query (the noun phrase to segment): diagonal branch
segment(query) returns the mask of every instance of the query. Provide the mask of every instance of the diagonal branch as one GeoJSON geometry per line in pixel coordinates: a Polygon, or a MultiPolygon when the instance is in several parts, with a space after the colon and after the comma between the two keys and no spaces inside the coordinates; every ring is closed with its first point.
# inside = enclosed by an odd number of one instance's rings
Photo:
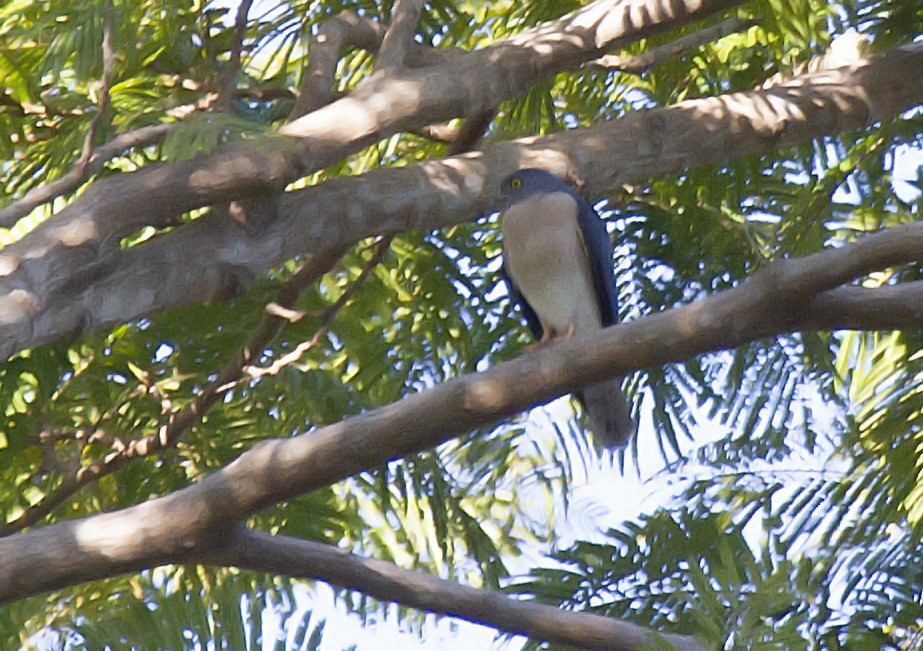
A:
{"type": "MultiPolygon", "coordinates": [[[[172,122],[146,126],[118,135],[110,141],[94,150],[87,164],[80,170],[74,168],[62,177],[31,189],[21,198],[0,211],[0,228],[10,228],[20,219],[28,214],[37,207],[75,190],[92,175],[102,170],[108,161],[135,147],[152,145],[163,140],[176,123],[172,122]]],[[[199,108],[192,106],[175,108],[171,112],[181,119],[199,108]]]]}
{"type": "Polygon", "coordinates": [[[447,152],[448,156],[457,156],[471,151],[475,149],[489,127],[491,123],[498,113],[498,109],[494,108],[478,115],[470,117],[465,121],[455,135],[447,152]]]}
{"type": "MultiPolygon", "coordinates": [[[[681,361],[704,353],[730,349],[755,340],[815,327],[823,315],[825,328],[842,327],[835,317],[852,324],[857,319],[842,310],[855,296],[837,295],[838,287],[856,277],[922,258],[923,222],[915,222],[867,236],[854,243],[806,257],[776,261],[739,286],[688,305],[602,330],[597,334],[565,341],[475,374],[462,376],[385,406],[296,437],[264,441],[221,470],[180,491],[123,510],[62,522],[0,540],[0,603],[73,584],[168,563],[195,561],[210,550],[222,550],[235,523],[279,502],[330,485],[345,478],[435,446],[478,427],[493,424],[513,414],[610,377],[626,375],[636,370],[681,361]]],[[[923,301],[923,283],[911,283],[901,287],[914,309],[876,315],[876,328],[919,328],[923,301]]]]}
{"type": "Polygon", "coordinates": [[[423,0],[395,0],[393,6],[390,26],[384,36],[379,52],[376,70],[379,74],[390,75],[395,74],[403,68],[406,53],[413,39],[423,6],[423,0]]]}
{"type": "Polygon", "coordinates": [[[205,564],[235,567],[278,575],[322,580],[338,587],[357,590],[381,600],[394,602],[433,613],[454,616],[508,633],[527,636],[536,640],[590,649],[608,649],[620,651],[638,651],[660,648],[665,641],[678,651],[705,651],[705,647],[692,637],[658,633],[632,623],[589,613],[567,611],[548,605],[512,599],[497,591],[467,587],[422,572],[402,569],[391,563],[361,557],[332,546],[282,535],[272,535],[238,527],[225,547],[200,560],[205,564]]]}
{"type": "Polygon", "coordinates": [[[455,156],[473,151],[481,140],[498,112],[497,108],[467,119],[462,123],[457,125],[441,124],[431,125],[412,131],[413,134],[436,142],[448,143],[447,156],[455,156]]]}
{"type": "Polygon", "coordinates": [[[324,310],[320,320],[321,325],[311,339],[304,341],[288,353],[276,360],[269,367],[248,366],[241,368],[245,375],[253,378],[277,374],[284,368],[296,362],[318,342],[326,333],[334,318],[356,292],[365,282],[374,269],[383,259],[390,247],[392,238],[388,236],[380,239],[372,256],[366,263],[358,276],[348,289],[342,293],[338,299],[324,310]]]}
{"type": "Polygon", "coordinates": [[[229,58],[221,74],[218,84],[219,97],[215,105],[217,111],[229,112],[234,94],[236,78],[240,68],[243,43],[246,34],[248,14],[253,0],[241,0],[236,16],[234,36],[229,58]]]}

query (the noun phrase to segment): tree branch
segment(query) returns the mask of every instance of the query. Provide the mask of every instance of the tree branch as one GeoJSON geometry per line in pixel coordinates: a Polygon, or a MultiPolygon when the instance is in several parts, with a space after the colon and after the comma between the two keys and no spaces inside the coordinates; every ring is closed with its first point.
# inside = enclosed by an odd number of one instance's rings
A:
{"type": "Polygon", "coordinates": [[[247,17],[253,0],[241,0],[237,13],[235,25],[234,38],[230,52],[229,60],[224,67],[218,85],[218,92],[219,96],[215,106],[218,111],[229,112],[231,107],[231,102],[233,98],[236,78],[240,68],[243,45],[247,27],[247,17]]]}
{"type": "MultiPolygon", "coordinates": [[[[324,106],[339,98],[334,77],[341,50],[349,45],[372,52],[379,51],[386,29],[379,23],[350,11],[343,11],[322,24],[308,46],[309,57],[308,66],[303,76],[299,99],[292,112],[291,119],[299,118],[324,106]]],[[[451,58],[466,54],[461,50],[430,47],[410,41],[404,62],[407,67],[423,67],[444,64],[451,58]]]]}
{"type": "MultiPolygon", "coordinates": [[[[0,347],[0,357],[75,333],[75,327],[103,328],[169,307],[231,295],[251,277],[292,257],[332,245],[347,245],[371,236],[443,227],[469,221],[489,208],[497,180],[520,167],[534,166],[581,179],[587,190],[601,192],[626,183],[776,149],[892,117],[923,101],[923,44],[915,44],[879,54],[855,66],[814,73],[770,89],[685,101],[667,108],[630,114],[622,119],[545,136],[504,143],[478,153],[396,169],[379,169],[357,177],[342,177],[281,196],[275,221],[255,234],[220,219],[202,218],[112,256],[98,266],[83,267],[84,277],[56,259],[55,271],[67,270],[71,285],[54,294],[41,282],[26,282],[33,258],[22,258],[31,247],[8,248],[0,256],[0,347]],[[206,249],[215,255],[198,255],[206,249]]],[[[70,229],[49,232],[57,242],[75,237],[70,229]]]]}
{"type": "Polygon", "coordinates": [[[79,176],[83,175],[93,153],[95,136],[103,120],[107,118],[110,104],[110,90],[115,70],[115,60],[112,45],[112,0],[104,0],[102,7],[103,29],[102,49],[103,75],[98,88],[97,112],[92,120],[84,141],[82,153],[75,166],[74,173],[79,176]]]}
{"type": "Polygon", "coordinates": [[[497,591],[467,587],[422,572],[405,570],[385,561],[364,558],[325,544],[279,535],[271,535],[239,527],[234,532],[227,546],[202,560],[205,564],[236,567],[270,574],[321,580],[339,587],[356,590],[382,600],[394,602],[433,613],[454,616],[512,634],[525,635],[532,639],[590,649],[610,649],[614,651],[639,651],[659,648],[665,641],[680,651],[705,651],[705,647],[692,637],[657,633],[629,622],[588,613],[567,611],[552,606],[513,599],[497,591]]]}
{"type": "Polygon", "coordinates": [[[377,49],[380,44],[384,29],[370,19],[359,16],[353,12],[342,12],[321,24],[317,33],[311,40],[308,47],[309,58],[307,67],[303,74],[299,95],[291,114],[291,119],[297,119],[330,103],[337,97],[335,74],[341,49],[347,45],[352,45],[369,50],[377,49]]]}
{"type": "Polygon", "coordinates": [[[813,330],[828,330],[837,328],[868,331],[904,329],[908,330],[919,329],[923,323],[923,281],[914,281],[893,285],[872,288],[853,286],[840,287],[823,293],[814,300],[805,316],[806,327],[813,330]]]}
{"type": "Polygon", "coordinates": [[[117,136],[109,142],[95,149],[85,167],[81,170],[74,168],[62,177],[31,189],[21,198],[0,211],[0,228],[10,228],[21,218],[28,214],[37,207],[54,199],[73,191],[94,174],[102,170],[106,162],[135,147],[151,145],[163,140],[176,123],[163,123],[139,128],[117,136]]]}
{"type": "Polygon", "coordinates": [[[641,74],[662,62],[680,55],[696,50],[704,45],[718,40],[733,33],[744,31],[759,24],[757,20],[734,17],[713,26],[687,34],[663,45],[649,49],[642,54],[631,56],[605,55],[594,61],[589,62],[582,67],[587,70],[618,71],[634,74],[641,74]]]}
{"type": "Polygon", "coordinates": [[[439,124],[429,125],[420,129],[413,130],[412,134],[437,142],[448,143],[447,156],[455,156],[469,152],[475,149],[489,127],[491,123],[498,113],[497,108],[467,119],[462,123],[458,125],[439,124]]]}
{"type": "Polygon", "coordinates": [[[494,108],[478,115],[470,117],[464,122],[456,134],[447,152],[449,156],[457,156],[468,152],[474,150],[482,138],[497,114],[498,110],[494,108]]]}
{"type": "Polygon", "coordinates": [[[366,263],[357,278],[339,298],[325,309],[320,319],[321,325],[311,339],[304,341],[288,353],[279,358],[267,367],[248,366],[241,369],[243,373],[252,378],[278,374],[284,368],[299,360],[306,352],[312,348],[327,331],[334,318],[356,292],[365,282],[373,270],[383,259],[390,247],[392,237],[382,237],[378,242],[374,254],[366,263]]]}
{"type": "MultiPolygon", "coordinates": [[[[605,329],[594,335],[567,340],[475,374],[462,376],[385,406],[296,437],[264,441],[221,470],[178,492],[118,511],[63,522],[0,539],[0,603],[86,581],[169,563],[193,561],[209,550],[222,550],[236,523],[272,505],[331,484],[358,473],[435,446],[480,426],[485,426],[569,392],[640,369],[686,360],[699,354],[729,349],[754,340],[814,327],[822,314],[825,328],[840,327],[833,316],[854,320],[841,309],[857,295],[823,294],[859,276],[922,258],[923,222],[915,222],[864,237],[853,243],[806,257],[775,261],[739,286],[691,304],[605,329]]],[[[914,309],[896,313],[892,322],[880,314],[877,327],[920,327],[919,321],[907,322],[919,314],[921,284],[910,284],[914,309]]]]}
{"type": "Polygon", "coordinates": [[[376,72],[387,76],[396,74],[403,68],[406,53],[413,39],[423,6],[423,0],[395,0],[393,6],[390,26],[385,34],[379,51],[376,72]]]}

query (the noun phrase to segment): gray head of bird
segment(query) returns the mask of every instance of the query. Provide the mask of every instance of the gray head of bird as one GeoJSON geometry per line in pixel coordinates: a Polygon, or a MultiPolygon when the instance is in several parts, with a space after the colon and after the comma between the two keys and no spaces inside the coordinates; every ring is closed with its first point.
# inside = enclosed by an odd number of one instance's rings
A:
{"type": "Polygon", "coordinates": [[[552,174],[544,170],[536,168],[523,168],[507,176],[501,181],[499,195],[493,206],[495,210],[501,212],[513,205],[538,194],[547,194],[561,192],[573,194],[572,190],[562,181],[552,174]]]}

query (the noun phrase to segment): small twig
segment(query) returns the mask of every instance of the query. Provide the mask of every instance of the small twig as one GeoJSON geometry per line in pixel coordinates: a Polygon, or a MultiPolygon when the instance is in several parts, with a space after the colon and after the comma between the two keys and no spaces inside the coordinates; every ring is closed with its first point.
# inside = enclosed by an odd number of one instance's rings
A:
{"type": "Polygon", "coordinates": [[[125,447],[124,441],[120,438],[112,435],[105,431],[100,429],[96,429],[86,437],[86,444],[100,443],[114,449],[121,449],[125,447]]]}
{"type": "MultiPolygon", "coordinates": [[[[293,350],[275,361],[268,367],[259,367],[249,366],[244,369],[249,378],[254,378],[275,375],[288,366],[296,362],[306,353],[314,347],[327,332],[327,326],[321,326],[310,339],[302,342],[293,350]]],[[[239,380],[223,386],[219,389],[226,391],[240,383],[239,380]]]]}
{"type": "Polygon", "coordinates": [[[379,241],[375,252],[371,258],[367,261],[359,275],[335,302],[327,307],[321,315],[321,325],[310,339],[299,344],[295,349],[276,360],[269,367],[257,367],[249,366],[244,368],[244,372],[251,378],[277,374],[284,368],[299,360],[303,355],[315,346],[326,333],[330,324],[345,304],[365,282],[375,267],[379,264],[390,247],[392,237],[383,237],[379,241]]]}
{"type": "Polygon", "coordinates": [[[222,112],[229,112],[231,108],[231,102],[234,96],[235,81],[240,68],[243,43],[246,32],[248,15],[252,0],[242,0],[238,8],[235,26],[234,38],[230,52],[230,57],[223,70],[218,85],[219,98],[215,106],[216,110],[222,112]]]}
{"type": "Polygon", "coordinates": [[[93,143],[102,121],[107,117],[110,104],[110,89],[115,70],[115,61],[112,43],[112,29],[111,20],[112,0],[104,0],[102,9],[103,19],[103,36],[102,43],[103,75],[99,86],[97,104],[97,112],[91,121],[87,134],[84,140],[82,153],[76,164],[73,171],[82,176],[86,167],[89,163],[94,150],[93,143]]]}
{"type": "Polygon", "coordinates": [[[461,131],[461,125],[437,124],[427,126],[417,129],[412,129],[407,132],[435,142],[446,143],[451,143],[455,141],[461,131]]]}
{"type": "Polygon", "coordinates": [[[387,75],[393,74],[403,68],[407,51],[415,33],[423,6],[422,0],[395,0],[392,11],[391,23],[383,38],[379,52],[376,70],[381,73],[387,75]]]}
{"type": "Polygon", "coordinates": [[[633,56],[606,55],[583,66],[585,70],[617,71],[634,74],[641,74],[664,61],[689,52],[733,33],[744,31],[759,24],[757,20],[734,18],[730,18],[715,25],[683,36],[663,45],[653,48],[642,54],[633,56]]]}

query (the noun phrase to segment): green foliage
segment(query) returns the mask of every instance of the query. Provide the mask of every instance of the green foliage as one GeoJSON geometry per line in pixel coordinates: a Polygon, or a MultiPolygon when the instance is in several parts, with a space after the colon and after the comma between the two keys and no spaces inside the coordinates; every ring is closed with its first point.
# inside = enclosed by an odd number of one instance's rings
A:
{"type": "MultiPolygon", "coordinates": [[[[920,335],[912,332],[795,334],[635,374],[627,383],[644,415],[642,435],[627,454],[640,464],[640,447],[657,446],[668,474],[685,484],[670,503],[594,538],[557,549],[572,479],[598,460],[571,425],[546,433],[511,421],[266,510],[252,520],[261,529],[322,541],[475,585],[498,586],[570,608],[599,612],[670,631],[697,633],[719,648],[912,648],[920,643],[923,595],[922,357],[920,335]],[[540,568],[522,570],[521,553],[552,550],[540,568]]],[[[361,242],[301,296],[295,308],[302,312],[250,365],[263,371],[235,382],[177,444],[86,486],[52,510],[45,523],[117,508],[170,492],[220,468],[262,439],[300,434],[518,354],[526,334],[497,280],[499,244],[494,218],[437,232],[403,234],[366,275],[376,244],[361,242]],[[345,295],[345,302],[328,324],[324,314],[345,295]]],[[[771,260],[808,254],[920,216],[919,199],[898,195],[893,182],[898,151],[920,150],[923,118],[914,112],[890,123],[786,150],[655,179],[599,197],[615,238],[622,315],[639,318],[737,285],[771,260]]],[[[74,467],[102,459],[116,445],[158,433],[170,416],[191,404],[243,347],[279,288],[304,262],[295,259],[259,281],[247,296],[231,302],[194,306],[19,354],[0,366],[0,510],[8,523],[61,489],[74,467]]],[[[923,33],[923,11],[915,0],[761,0],[701,23],[629,45],[622,54],[638,54],[730,16],[758,19],[760,25],[675,57],[642,74],[591,72],[558,74],[500,107],[487,141],[577,127],[681,100],[751,89],[769,76],[823,53],[833,37],[854,28],[872,37],[874,50],[909,42],[923,33]]],[[[45,630],[47,648],[259,648],[262,609],[277,609],[296,631],[279,648],[317,648],[323,627],[294,607],[293,582],[220,570],[174,567],[85,585],[3,607],[0,648],[27,646],[29,636],[45,630]]],[[[175,111],[208,100],[230,55],[234,12],[199,2],[113,2],[113,32],[118,58],[109,116],[98,125],[96,146],[145,125],[176,123],[168,138],[135,148],[110,162],[95,178],[158,162],[188,159],[227,141],[269,132],[283,122],[294,99],[237,97],[231,114],[175,111]]],[[[14,0],[0,7],[0,161],[0,206],[64,175],[78,159],[95,114],[101,69],[102,2],[14,0]]],[[[387,22],[391,2],[254,2],[237,88],[297,88],[311,34],[328,18],[347,9],[387,22]]],[[[419,29],[422,43],[475,49],[572,10],[581,3],[568,2],[426,2],[419,29]]],[[[402,133],[317,173],[304,183],[439,157],[446,145],[402,133]]],[[[337,73],[340,90],[354,88],[371,73],[373,55],[345,51],[337,73]]],[[[43,207],[0,236],[2,244],[14,240],[51,214],[43,207]]],[[[920,278],[918,267],[861,279],[869,287],[920,278]]],[[[381,612],[381,603],[347,592],[345,602],[367,617],[381,612]]],[[[158,232],[144,232],[122,242],[126,248],[158,232]]],[[[422,619],[401,611],[418,630],[422,619]]]]}
{"type": "Polygon", "coordinates": [[[46,631],[38,641],[43,648],[84,650],[101,649],[196,649],[204,647],[253,651],[261,649],[302,649],[314,651],[320,648],[326,620],[315,620],[312,611],[299,608],[293,587],[285,581],[271,586],[253,576],[232,572],[176,568],[171,570],[155,570],[95,591],[69,609],[60,619],[62,626],[53,633],[46,631]]]}

